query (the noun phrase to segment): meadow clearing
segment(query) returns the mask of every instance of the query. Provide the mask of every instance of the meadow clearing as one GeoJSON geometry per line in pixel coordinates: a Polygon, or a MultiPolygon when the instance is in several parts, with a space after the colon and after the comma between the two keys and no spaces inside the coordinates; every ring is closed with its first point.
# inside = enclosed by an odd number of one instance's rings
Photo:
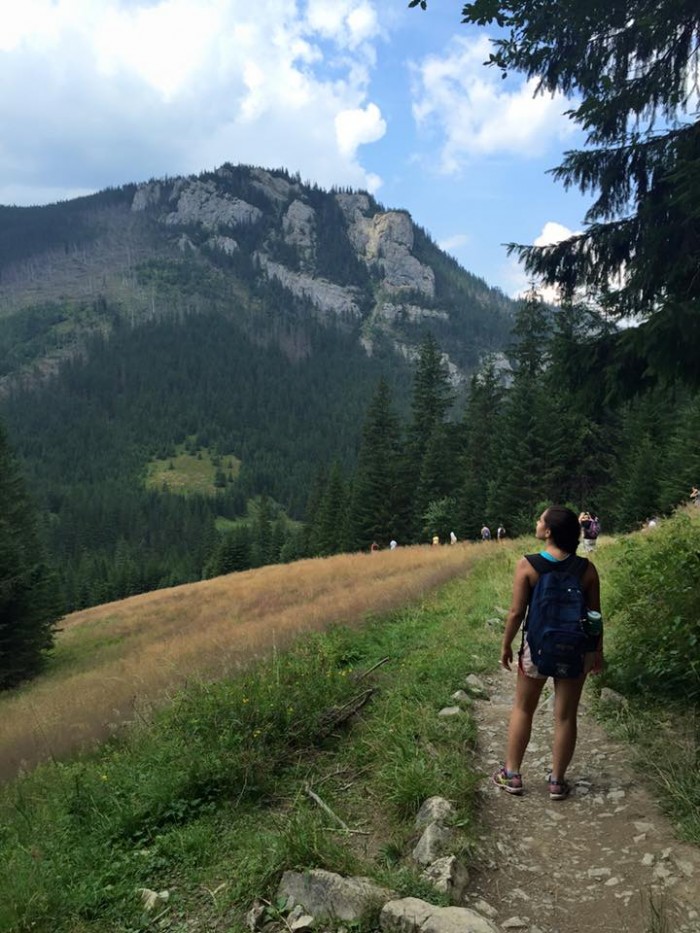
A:
{"type": "Polygon", "coordinates": [[[104,739],[136,718],[148,718],[153,706],[162,704],[171,692],[192,680],[226,677],[251,661],[288,646],[299,635],[337,624],[356,625],[368,617],[403,608],[450,579],[467,573],[475,555],[497,545],[461,543],[451,547],[414,546],[370,554],[358,553],[270,566],[192,584],[155,591],[73,613],[61,622],[56,647],[48,667],[39,678],[0,698],[0,781],[45,760],[57,759],[104,739]]]}

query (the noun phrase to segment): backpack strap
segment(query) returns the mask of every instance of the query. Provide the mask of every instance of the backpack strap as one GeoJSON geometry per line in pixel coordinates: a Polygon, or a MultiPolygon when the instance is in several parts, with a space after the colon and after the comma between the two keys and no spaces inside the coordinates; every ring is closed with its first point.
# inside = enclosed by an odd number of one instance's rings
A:
{"type": "Polygon", "coordinates": [[[563,572],[570,573],[575,576],[580,580],[587,570],[589,563],[588,559],[572,554],[563,561],[551,561],[543,557],[540,553],[525,555],[526,559],[536,571],[539,575],[550,572],[563,572]]]}

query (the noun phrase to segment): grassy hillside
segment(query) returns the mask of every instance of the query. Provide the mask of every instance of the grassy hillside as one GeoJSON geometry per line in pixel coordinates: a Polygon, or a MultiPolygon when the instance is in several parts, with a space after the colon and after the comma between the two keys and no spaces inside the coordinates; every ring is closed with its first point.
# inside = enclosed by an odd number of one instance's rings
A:
{"type": "Polygon", "coordinates": [[[60,757],[86,742],[103,738],[191,678],[227,676],[252,659],[286,646],[301,633],[320,630],[331,624],[357,624],[366,616],[403,607],[442,582],[466,572],[478,550],[472,544],[450,548],[411,547],[371,554],[357,554],[272,566],[141,595],[74,613],[65,619],[45,675],[11,694],[0,695],[0,778],[14,774],[21,763],[60,757]]]}
{"type": "MultiPolygon", "coordinates": [[[[88,685],[140,681],[150,698],[163,695],[162,670],[188,682],[160,713],[136,715],[130,728],[91,754],[65,764],[55,760],[5,788],[0,803],[0,859],[7,868],[0,883],[0,929],[84,933],[149,929],[243,931],[245,911],[256,895],[272,901],[281,870],[314,866],[368,875],[403,893],[440,901],[405,858],[413,839],[413,816],[423,799],[439,792],[457,803],[456,823],[466,861],[474,824],[476,775],[471,764],[475,731],[469,712],[445,721],[436,715],[469,673],[492,670],[498,658],[499,618],[508,602],[513,565],[535,542],[520,540],[505,544],[410,549],[269,568],[88,610],[73,617],[63,631],[53,670],[21,696],[3,698],[0,708],[5,725],[33,704],[37,723],[55,703],[49,688],[99,701],[88,685]],[[156,917],[143,913],[139,888],[170,892],[156,917]],[[347,834],[313,804],[305,789],[315,790],[352,831],[347,834]],[[278,651],[282,640],[305,628],[326,628],[329,622],[349,623],[298,639],[290,650],[278,651]],[[276,650],[250,666],[261,645],[256,628],[276,650]],[[238,676],[204,680],[196,672],[232,673],[238,676]],[[430,595],[425,593],[450,577],[457,577],[430,595]],[[346,719],[342,713],[354,705],[361,711],[346,719]]],[[[603,541],[595,558],[603,577],[603,606],[608,618],[612,684],[624,668],[626,630],[611,582],[629,567],[628,549],[647,551],[659,574],[645,576],[645,596],[657,606],[660,626],[672,620],[661,558],[671,540],[684,541],[674,560],[699,561],[700,515],[680,515],[657,530],[618,542],[603,541]]],[[[667,764],[675,768],[686,749],[679,706],[659,703],[648,690],[637,700],[630,685],[630,712],[617,714],[617,726],[633,734],[635,723],[656,721],[657,729],[636,735],[637,741],[664,743],[664,750],[643,773],[662,781],[667,764]]],[[[675,795],[664,794],[686,836],[700,844],[698,789],[688,780],[675,795]]]]}

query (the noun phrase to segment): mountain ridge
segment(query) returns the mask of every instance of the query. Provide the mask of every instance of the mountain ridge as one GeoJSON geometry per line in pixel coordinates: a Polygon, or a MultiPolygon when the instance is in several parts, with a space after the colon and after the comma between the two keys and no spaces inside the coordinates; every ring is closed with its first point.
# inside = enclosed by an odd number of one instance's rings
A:
{"type": "MultiPolygon", "coordinates": [[[[284,172],[228,164],[215,171],[185,178],[156,179],[41,208],[0,208],[0,414],[38,504],[48,552],[58,567],[67,609],[201,578],[218,538],[217,519],[247,520],[251,500],[268,496],[276,521],[305,519],[318,476],[335,462],[347,474],[353,471],[371,395],[383,377],[400,416],[409,413],[416,359],[428,334],[435,339],[458,401],[483,357],[503,351],[511,330],[510,301],[442,253],[405,211],[385,211],[368,193],[345,191],[326,192],[284,172]],[[230,480],[222,471],[215,496],[183,496],[147,486],[150,462],[171,460],[180,449],[210,462],[235,457],[242,467],[230,480]]],[[[275,559],[290,559],[300,548],[292,521],[275,536],[275,559]]]]}
{"type": "MultiPolygon", "coordinates": [[[[307,312],[330,326],[355,326],[365,352],[372,353],[378,341],[385,338],[400,357],[413,360],[425,327],[442,332],[445,358],[455,387],[463,384],[484,353],[501,350],[508,330],[511,301],[462,269],[436,247],[404,210],[384,210],[367,192],[323,192],[282,171],[226,164],[212,173],[126,185],[60,204],[34,208],[0,207],[0,317],[6,319],[47,304],[54,307],[69,302],[95,311],[65,327],[80,345],[83,332],[110,331],[110,320],[99,311],[109,302],[132,324],[182,310],[154,281],[149,266],[155,262],[197,266],[213,279],[215,270],[223,271],[225,279],[264,277],[278,282],[291,299],[305,303],[307,312]]],[[[63,344],[63,353],[27,355],[40,371],[54,372],[57,362],[70,352],[63,344]]],[[[210,281],[212,295],[199,294],[200,300],[229,300],[225,284],[210,281]]],[[[17,373],[16,367],[0,374],[4,382],[17,373]]],[[[183,310],[192,310],[197,303],[190,300],[183,310]]],[[[52,322],[43,328],[48,333],[57,326],[52,322]]]]}

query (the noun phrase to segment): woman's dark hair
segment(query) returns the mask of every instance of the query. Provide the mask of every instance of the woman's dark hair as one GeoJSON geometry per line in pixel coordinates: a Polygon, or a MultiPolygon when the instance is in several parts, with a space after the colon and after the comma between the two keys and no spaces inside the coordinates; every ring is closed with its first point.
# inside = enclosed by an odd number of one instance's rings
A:
{"type": "Polygon", "coordinates": [[[580,530],[578,518],[574,512],[568,508],[554,505],[546,509],[543,515],[543,520],[550,532],[555,545],[567,553],[575,553],[579,542],[580,530]]]}

